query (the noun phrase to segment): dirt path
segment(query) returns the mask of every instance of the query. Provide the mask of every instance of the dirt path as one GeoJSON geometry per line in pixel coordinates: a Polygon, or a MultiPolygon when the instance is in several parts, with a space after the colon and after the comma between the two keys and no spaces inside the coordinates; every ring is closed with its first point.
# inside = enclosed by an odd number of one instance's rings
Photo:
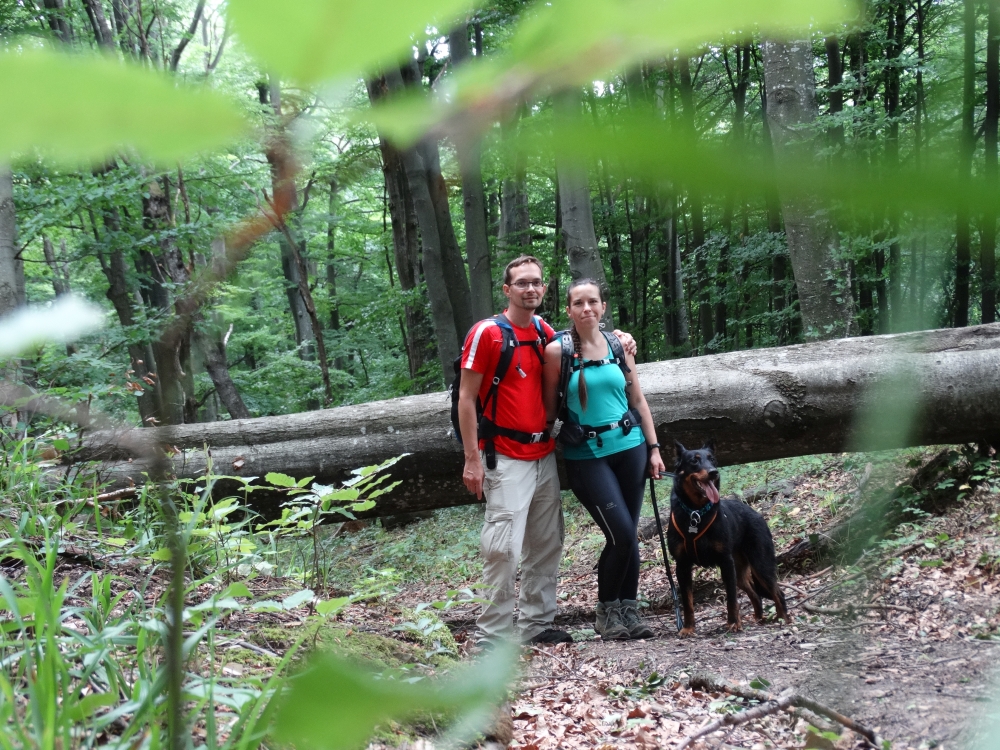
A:
{"type": "MultiPolygon", "coordinates": [[[[715,572],[696,573],[697,636],[679,639],[656,540],[643,544],[642,591],[656,605],[649,618],[659,637],[645,642],[603,643],[592,631],[596,578],[589,555],[584,555],[561,577],[558,626],[573,632],[576,644],[530,652],[520,692],[514,704],[514,747],[541,750],[545,748],[670,747],[724,710],[746,708],[720,695],[706,695],[688,689],[685,679],[695,672],[709,672],[735,684],[765,679],[774,695],[791,688],[871,727],[896,750],[969,747],[978,722],[997,698],[994,669],[997,664],[998,600],[998,496],[983,494],[920,526],[916,540],[878,548],[862,567],[783,573],[782,581],[794,619],[792,626],[772,621],[762,627],[752,622],[749,603],[742,598],[745,631],[731,636],[724,630],[724,594],[715,572]],[[828,614],[853,604],[856,611],[828,614]]],[[[703,747],[802,747],[808,727],[798,715],[780,714],[707,738],[703,747]]],[[[474,611],[451,613],[448,621],[459,642],[472,632],[474,611]]],[[[862,747],[847,731],[836,745],[815,736],[810,747],[862,747]]]]}

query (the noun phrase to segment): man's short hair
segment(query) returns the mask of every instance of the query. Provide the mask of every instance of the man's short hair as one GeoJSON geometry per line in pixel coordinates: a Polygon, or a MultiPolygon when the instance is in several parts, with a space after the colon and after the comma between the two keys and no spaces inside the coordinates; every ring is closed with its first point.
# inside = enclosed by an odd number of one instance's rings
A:
{"type": "Polygon", "coordinates": [[[508,263],[504,272],[504,284],[508,286],[511,282],[511,273],[514,268],[529,264],[536,264],[542,272],[543,268],[542,264],[536,257],[528,255],[521,255],[508,263]]]}

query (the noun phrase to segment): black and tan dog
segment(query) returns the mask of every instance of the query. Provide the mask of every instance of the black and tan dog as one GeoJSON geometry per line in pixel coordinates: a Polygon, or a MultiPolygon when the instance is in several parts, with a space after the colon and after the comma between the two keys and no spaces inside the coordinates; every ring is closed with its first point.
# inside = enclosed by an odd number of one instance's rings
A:
{"type": "Polygon", "coordinates": [[[758,622],[763,622],[762,596],[774,600],[778,616],[790,622],[784,596],[779,588],[773,540],[766,522],[758,513],[739,500],[728,498],[720,501],[718,468],[715,461],[715,441],[709,440],[701,449],[692,451],[675,441],[677,456],[674,485],[671,497],[671,514],[668,532],[668,545],[677,566],[677,576],[682,600],[684,625],[680,636],[693,636],[695,626],[692,579],[693,566],[719,567],[726,590],[728,630],[735,633],[742,629],[737,588],[745,592],[750,599],[758,622]]]}

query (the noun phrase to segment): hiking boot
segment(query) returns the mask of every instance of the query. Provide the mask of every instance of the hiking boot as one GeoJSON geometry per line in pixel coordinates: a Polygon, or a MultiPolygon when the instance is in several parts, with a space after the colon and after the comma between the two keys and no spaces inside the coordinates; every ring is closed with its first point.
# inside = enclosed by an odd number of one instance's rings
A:
{"type": "Polygon", "coordinates": [[[635,600],[621,600],[621,606],[622,620],[623,624],[628,631],[630,639],[645,639],[655,637],[655,633],[642,621],[638,611],[638,602],[635,600]]]}
{"type": "Polygon", "coordinates": [[[571,635],[564,631],[552,628],[547,628],[524,642],[529,645],[546,645],[564,643],[572,643],[573,639],[571,635]]]}
{"type": "Polygon", "coordinates": [[[619,600],[611,602],[598,602],[596,606],[596,616],[595,631],[605,640],[626,640],[630,638],[630,632],[624,624],[622,618],[621,604],[619,600]]]}

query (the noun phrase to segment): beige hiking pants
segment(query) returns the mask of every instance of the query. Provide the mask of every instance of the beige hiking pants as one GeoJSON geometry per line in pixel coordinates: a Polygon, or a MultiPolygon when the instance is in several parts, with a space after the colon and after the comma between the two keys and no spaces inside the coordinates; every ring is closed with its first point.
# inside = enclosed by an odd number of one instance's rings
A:
{"type": "Polygon", "coordinates": [[[518,629],[520,638],[526,640],[551,627],[556,613],[556,587],[564,533],[559,482],[554,453],[536,461],[518,460],[497,454],[497,469],[485,471],[484,489],[486,500],[485,522],[481,534],[481,549],[484,560],[483,578],[486,588],[481,595],[490,601],[477,621],[477,641],[493,641],[511,637],[514,629],[513,617],[516,574],[519,560],[521,564],[518,629]]]}

